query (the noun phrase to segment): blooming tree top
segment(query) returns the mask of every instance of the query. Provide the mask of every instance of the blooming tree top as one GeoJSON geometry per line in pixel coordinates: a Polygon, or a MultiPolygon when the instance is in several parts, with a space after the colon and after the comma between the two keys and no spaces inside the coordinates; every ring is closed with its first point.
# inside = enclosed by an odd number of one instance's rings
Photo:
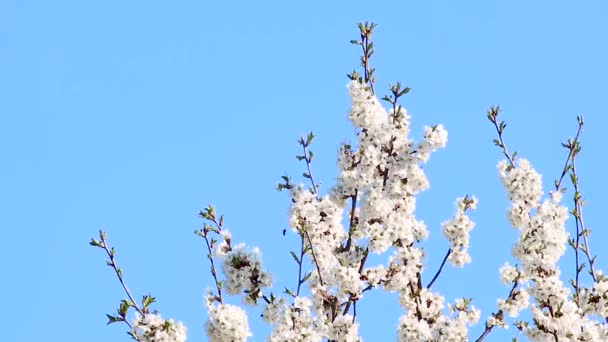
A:
{"type": "MultiPolygon", "coordinates": [[[[337,183],[322,195],[310,169],[314,155],[310,148],[314,138],[312,133],[300,139],[302,154],[296,157],[305,163],[304,177],[310,185],[295,184],[285,175],[277,189],[287,191],[291,199],[288,221],[291,229],[300,239],[299,251],[291,253],[298,271],[297,286],[273,292],[272,273],[265,268],[258,249],[234,241],[221,216],[210,206],[199,213],[206,223],[195,233],[203,239],[216,289],[208,291],[205,302],[209,315],[205,328],[209,340],[214,342],[245,341],[252,336],[246,311],[225,301],[227,295],[240,296],[245,306],[261,306],[263,320],[273,328],[267,341],[362,341],[358,329],[357,305],[369,290],[395,292],[403,312],[395,321],[398,341],[482,341],[497,327],[508,327],[505,316],[517,317],[524,309],[530,312],[532,321],[515,321],[516,328],[530,339],[541,341],[599,341],[608,339],[608,280],[595,268],[582,215],[582,203],[574,159],[580,150],[579,137],[584,122],[580,119],[577,136],[563,145],[569,152],[560,178],[545,197],[540,176],[529,161],[509,153],[503,139],[506,124],[498,119],[499,107],[492,107],[487,114],[499,137],[494,141],[506,158],[498,164],[498,173],[511,204],[507,211],[508,222],[520,233],[511,251],[517,265],[506,264],[498,271],[505,286],[505,297],[497,300],[495,312],[484,315],[485,329],[479,337],[469,336],[469,327],[477,323],[482,315],[469,298],[447,299],[432,288],[446,263],[462,268],[471,262],[469,233],[476,226],[469,216],[479,200],[470,194],[456,198],[454,215],[442,223],[442,231],[450,246],[438,270],[425,270],[423,245],[429,234],[425,222],[416,216],[416,196],[430,186],[423,167],[433,152],[446,146],[448,134],[441,124],[425,127],[420,142],[410,137],[410,116],[399,100],[410,91],[399,83],[389,86],[390,93],[380,98],[376,95],[374,70],[369,62],[374,52],[372,38],[374,24],[359,24],[360,38],[350,42],[362,48],[361,71],[349,74],[348,90],[351,101],[348,117],[356,130],[356,143],[341,145],[338,155],[337,183]],[[576,256],[577,277],[568,285],[561,280],[558,262],[569,246],[576,256]],[[561,201],[565,190],[561,183],[568,174],[574,188],[573,209],[569,210],[561,201]],[[565,225],[569,215],[574,217],[576,234],[570,239],[565,225]],[[370,254],[386,255],[388,262],[375,265],[370,264],[370,254]],[[579,280],[587,266],[593,286],[584,287],[579,280]],[[429,283],[423,283],[422,274],[426,271],[433,275],[429,283]]],[[[115,315],[108,315],[109,323],[123,322],[129,326],[129,335],[137,341],[186,341],[186,329],[181,323],[163,319],[158,313],[148,310],[155,298],[146,295],[139,305],[126,287],[120,268],[116,265],[114,249],[108,246],[105,233],[90,243],[104,250],[127,296],[115,315]],[[126,316],[131,308],[136,313],[132,321],[126,316]]]]}

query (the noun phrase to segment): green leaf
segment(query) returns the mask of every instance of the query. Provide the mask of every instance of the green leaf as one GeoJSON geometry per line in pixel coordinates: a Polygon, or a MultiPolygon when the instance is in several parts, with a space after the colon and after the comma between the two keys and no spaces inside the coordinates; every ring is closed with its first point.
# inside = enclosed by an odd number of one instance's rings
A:
{"type": "Polygon", "coordinates": [[[119,307],[118,312],[121,317],[125,318],[129,308],[131,307],[130,302],[127,300],[123,299],[120,304],[119,307]]]}
{"type": "Polygon", "coordinates": [[[303,284],[304,283],[312,276],[312,272],[307,273],[305,276],[304,276],[300,282],[301,283],[303,284]]]}
{"type": "Polygon", "coordinates": [[[311,143],[315,136],[314,135],[312,132],[310,132],[307,137],[306,146],[307,146],[311,143]]]}
{"type": "Polygon", "coordinates": [[[124,321],[124,319],[120,317],[115,316],[108,314],[106,314],[106,315],[108,319],[107,325],[109,325],[113,323],[120,322],[124,321]]]}
{"type": "Polygon", "coordinates": [[[570,178],[571,182],[573,185],[577,184],[577,178],[575,174],[574,173],[570,173],[570,178]]]}
{"type": "Polygon", "coordinates": [[[301,262],[299,258],[294,251],[290,251],[290,253],[295,261],[296,261],[296,263],[300,264],[301,262]]]}
{"type": "Polygon", "coordinates": [[[586,266],[586,264],[585,263],[581,263],[577,269],[578,272],[580,273],[586,266]]]}
{"type": "Polygon", "coordinates": [[[155,297],[149,294],[150,295],[144,295],[142,299],[142,305],[145,309],[146,308],[150,305],[156,301],[155,297]]]}
{"type": "Polygon", "coordinates": [[[284,293],[291,296],[295,298],[296,297],[295,293],[294,293],[286,287],[285,286],[283,293],[284,293]]]}

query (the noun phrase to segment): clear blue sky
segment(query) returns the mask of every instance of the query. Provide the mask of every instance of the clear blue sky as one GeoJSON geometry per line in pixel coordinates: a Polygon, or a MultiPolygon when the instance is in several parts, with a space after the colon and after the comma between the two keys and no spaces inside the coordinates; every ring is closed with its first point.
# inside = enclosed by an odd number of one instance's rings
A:
{"type": "MultiPolygon", "coordinates": [[[[591,246],[600,253],[599,266],[606,269],[608,256],[600,250],[608,236],[603,227],[607,188],[603,158],[606,148],[606,120],[608,7],[604,1],[489,1],[306,2],[112,1],[4,1],[0,2],[0,257],[2,269],[0,341],[128,341],[121,325],[106,327],[105,313],[112,312],[123,295],[101,252],[87,245],[98,229],[107,230],[131,288],[138,296],[152,292],[163,315],[185,321],[191,341],[203,341],[203,292],[212,285],[201,242],[192,232],[201,225],[197,211],[214,203],[237,239],[261,247],[268,268],[275,271],[277,290],[297,280],[288,249],[297,247],[296,237],[280,235],[287,224],[288,196],[275,191],[275,185],[284,171],[297,177],[303,169],[294,157],[299,151],[296,138],[312,130],[318,136],[312,148],[317,157],[312,170],[326,191],[336,176],[335,155],[340,142],[355,139],[346,115],[349,105],[345,75],[358,65],[359,50],[347,43],[357,36],[356,22],[368,20],[377,22],[375,59],[379,94],[389,82],[402,81],[413,89],[404,102],[412,115],[417,137],[423,124],[443,123],[449,131],[448,148],[433,155],[426,169],[432,188],[420,197],[418,214],[431,229],[426,278],[435,270],[448,245],[440,233],[440,223],[451,216],[455,197],[474,193],[481,201],[472,218],[478,223],[471,237],[473,263],[461,270],[448,267],[435,287],[449,296],[471,296],[487,317],[498,298],[509,291],[499,283],[497,269],[508,259],[515,234],[504,219],[507,202],[495,169],[501,153],[490,143],[494,135],[484,113],[491,104],[501,104],[508,124],[506,138],[509,146],[534,162],[549,187],[563,165],[564,151],[558,144],[576,131],[576,114],[585,115],[586,123],[579,166],[587,206],[585,219],[594,232],[591,246]]],[[[388,296],[367,296],[359,309],[365,341],[393,341],[400,309],[388,296]]],[[[249,314],[257,342],[265,339],[264,327],[254,310],[249,314]]],[[[513,328],[506,334],[491,334],[489,341],[504,340],[515,332],[513,328]]],[[[564,262],[572,270],[571,258],[564,262]]]]}

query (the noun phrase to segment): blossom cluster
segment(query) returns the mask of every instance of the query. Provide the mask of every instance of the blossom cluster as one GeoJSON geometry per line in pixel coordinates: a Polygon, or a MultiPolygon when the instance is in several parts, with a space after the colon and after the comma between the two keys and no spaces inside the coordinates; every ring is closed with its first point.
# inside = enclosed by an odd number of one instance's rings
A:
{"type": "Polygon", "coordinates": [[[246,341],[251,334],[248,323],[247,316],[244,310],[238,306],[227,304],[214,304],[212,300],[208,298],[207,303],[209,318],[205,325],[205,331],[210,342],[228,342],[226,341],[241,342],[246,341]]]}
{"type": "MultiPolygon", "coordinates": [[[[561,193],[551,193],[550,199],[541,200],[543,195],[541,177],[526,159],[518,159],[515,163],[502,161],[498,166],[500,176],[511,203],[507,216],[512,226],[520,231],[519,237],[512,250],[512,254],[520,262],[521,275],[516,276],[528,280],[529,286],[514,293],[508,301],[499,300],[498,305],[503,310],[514,315],[526,307],[530,308],[534,323],[524,331],[531,340],[551,340],[599,341],[608,339],[608,326],[589,318],[571,297],[570,289],[562,283],[557,262],[565,252],[568,235],[565,224],[568,214],[567,208],[560,204],[561,193]],[[528,305],[528,293],[534,298],[534,302],[528,305]]],[[[508,268],[504,270],[506,280],[512,280],[514,271],[508,268]]],[[[596,283],[594,289],[601,287],[601,283],[596,283]]]]}
{"type": "Polygon", "coordinates": [[[272,280],[270,274],[262,269],[259,250],[255,248],[250,251],[246,250],[245,244],[240,244],[232,248],[223,255],[220,254],[223,260],[222,265],[222,269],[226,279],[224,283],[224,287],[229,294],[239,294],[243,292],[247,294],[242,300],[247,304],[252,305],[256,304],[258,299],[262,296],[261,289],[270,286],[272,280]]]}
{"type": "MultiPolygon", "coordinates": [[[[421,244],[430,236],[426,224],[416,216],[416,196],[430,187],[424,168],[432,153],[447,145],[447,132],[442,125],[426,126],[419,142],[410,137],[410,116],[397,100],[410,90],[398,84],[390,87],[391,94],[379,100],[374,91],[373,68],[369,67],[368,60],[372,53],[371,34],[374,25],[360,25],[361,39],[352,42],[363,47],[362,64],[365,76],[350,73],[348,87],[351,105],[347,115],[356,130],[356,142],[342,144],[338,152],[336,184],[321,195],[309,168],[314,154],[307,149],[314,135],[299,140],[305,154],[297,158],[306,162],[304,177],[310,180],[312,186],[292,185],[287,175],[278,189],[288,189],[291,200],[288,221],[290,229],[301,241],[300,253],[291,252],[299,270],[297,288],[284,290],[285,297],[269,292],[273,277],[263,266],[260,250],[242,244],[232,245],[232,235],[210,206],[200,215],[209,222],[197,234],[205,240],[211,271],[216,287],[206,298],[208,317],[204,330],[211,342],[242,342],[252,336],[246,311],[238,306],[227,303],[225,295],[241,295],[243,304],[254,306],[261,303],[263,320],[271,326],[268,342],[361,342],[356,307],[367,291],[378,290],[395,293],[403,313],[395,322],[397,341],[469,341],[469,328],[479,321],[481,314],[469,298],[446,299],[432,287],[447,262],[456,267],[463,267],[472,261],[469,252],[471,231],[476,225],[467,214],[477,206],[478,198],[468,195],[456,198],[454,215],[440,225],[449,246],[445,259],[428,285],[423,283],[425,250],[421,244]],[[388,263],[368,265],[376,254],[388,263]],[[386,109],[380,100],[389,102],[386,109]]],[[[494,107],[488,114],[500,137],[494,143],[504,151],[506,159],[498,163],[498,173],[510,203],[506,220],[519,233],[511,251],[517,265],[504,264],[499,271],[500,280],[511,289],[507,296],[496,301],[497,310],[485,318],[485,330],[476,341],[481,341],[496,327],[508,328],[505,316],[518,317],[523,310],[531,312],[532,322],[516,322],[515,326],[529,339],[537,341],[607,341],[608,336],[608,277],[594,268],[587,244],[587,234],[580,218],[580,197],[572,162],[577,151],[577,140],[564,145],[571,150],[561,178],[569,171],[575,187],[575,209],[571,212],[577,221],[577,239],[570,239],[565,225],[570,211],[561,203],[563,191],[559,185],[544,198],[541,176],[528,160],[508,154],[502,138],[505,124],[497,121],[498,109],[494,107]],[[577,272],[572,292],[560,279],[559,261],[570,244],[577,254],[577,272]],[[577,278],[584,267],[578,260],[579,251],[588,257],[593,284],[584,287],[577,278]]],[[[186,340],[184,325],[146,312],[149,299],[140,310],[132,301],[124,301],[114,321],[125,321],[127,307],[133,306],[145,315],[136,315],[133,325],[133,335],[143,342],[177,342],[186,340]]],[[[93,240],[92,244],[105,249],[121,281],[121,272],[113,262],[113,250],[107,249],[103,236],[100,242],[93,240]]]]}
{"type": "Polygon", "coordinates": [[[148,313],[143,316],[137,314],[133,323],[133,334],[138,337],[140,342],[182,342],[186,341],[186,327],[180,322],[174,322],[172,319],[168,320],[164,320],[160,315],[148,313]]]}

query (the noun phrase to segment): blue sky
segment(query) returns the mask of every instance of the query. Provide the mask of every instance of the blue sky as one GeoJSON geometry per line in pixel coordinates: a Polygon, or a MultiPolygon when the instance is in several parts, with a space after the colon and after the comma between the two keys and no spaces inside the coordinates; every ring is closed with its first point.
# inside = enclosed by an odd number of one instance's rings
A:
{"type": "MultiPolygon", "coordinates": [[[[598,267],[606,268],[606,255],[599,250],[608,236],[601,224],[607,190],[601,156],[606,149],[606,95],[608,88],[607,4],[602,1],[508,1],[293,2],[117,1],[4,1],[0,2],[0,261],[4,275],[0,284],[2,341],[128,341],[124,326],[105,326],[105,313],[112,312],[123,295],[101,252],[87,245],[99,228],[107,231],[132,290],[140,296],[152,292],[163,315],[185,321],[191,341],[203,341],[203,294],[212,284],[201,240],[191,232],[202,225],[196,213],[209,203],[223,213],[235,239],[261,247],[267,266],[274,271],[277,290],[294,284],[297,276],[288,250],[297,248],[297,237],[280,233],[287,225],[288,196],[274,189],[281,174],[300,175],[303,166],[296,161],[298,136],[315,131],[313,174],[325,190],[334,183],[336,150],[341,142],[354,140],[354,131],[345,117],[349,106],[345,75],[358,65],[359,50],[347,42],[357,37],[356,22],[368,20],[378,23],[375,39],[378,91],[381,95],[389,82],[401,81],[413,89],[403,100],[411,114],[416,137],[424,124],[443,123],[449,133],[448,148],[433,155],[426,169],[432,188],[419,197],[418,215],[430,226],[426,280],[435,269],[448,247],[440,232],[440,223],[451,216],[455,197],[474,193],[481,202],[471,217],[478,223],[471,236],[473,263],[463,269],[447,268],[435,287],[449,298],[471,296],[486,317],[494,308],[495,300],[509,291],[499,283],[497,270],[509,257],[510,246],[516,235],[505,220],[506,199],[495,169],[501,155],[491,142],[495,135],[484,114],[489,105],[500,104],[508,126],[506,136],[509,146],[534,163],[548,188],[561,169],[565,154],[559,143],[575,133],[578,113],[587,119],[579,165],[586,205],[585,220],[593,231],[592,248],[600,254],[598,267]]],[[[391,296],[369,295],[359,309],[365,341],[393,340],[400,311],[391,296]]],[[[255,310],[249,314],[255,341],[262,341],[267,328],[257,319],[255,310]]],[[[516,331],[490,334],[489,341],[504,340],[516,331]]],[[[573,268],[571,257],[563,259],[566,273],[573,268]]],[[[482,323],[471,334],[478,336],[482,323]]]]}

